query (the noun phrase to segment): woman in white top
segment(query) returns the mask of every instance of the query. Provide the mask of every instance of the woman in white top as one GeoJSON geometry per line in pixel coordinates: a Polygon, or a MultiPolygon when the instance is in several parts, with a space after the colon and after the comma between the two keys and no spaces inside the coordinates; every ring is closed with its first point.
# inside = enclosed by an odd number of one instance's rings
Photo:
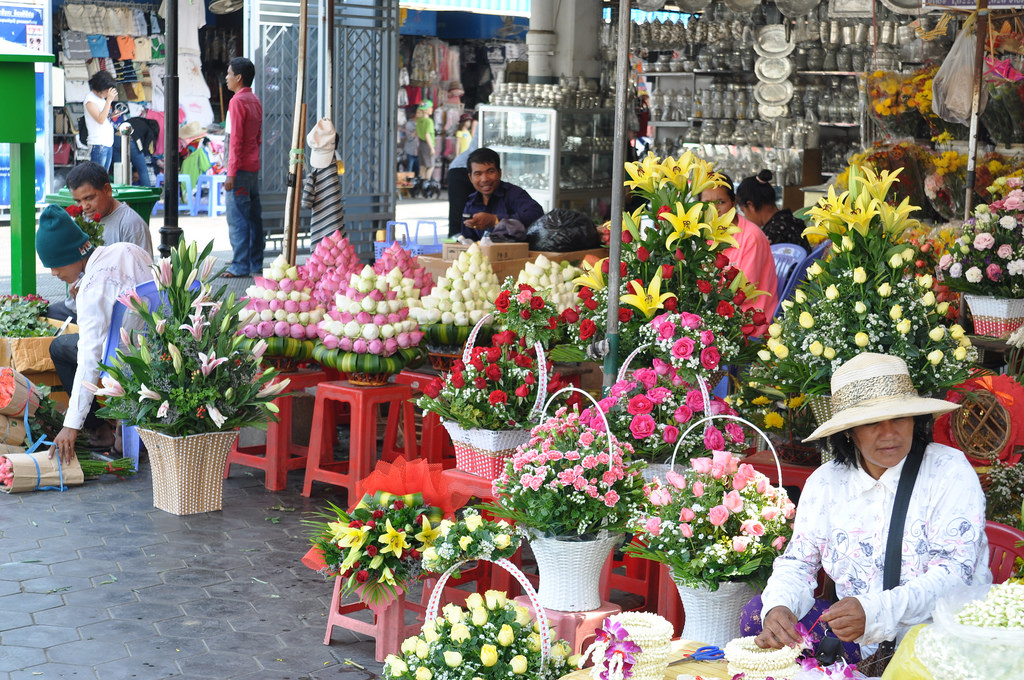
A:
{"type": "Polygon", "coordinates": [[[90,159],[108,171],[112,158],[114,139],[114,128],[109,118],[112,104],[118,97],[115,81],[108,71],[100,71],[89,79],[90,92],[87,96],[84,103],[86,113],[85,120],[90,150],[90,159]]]}

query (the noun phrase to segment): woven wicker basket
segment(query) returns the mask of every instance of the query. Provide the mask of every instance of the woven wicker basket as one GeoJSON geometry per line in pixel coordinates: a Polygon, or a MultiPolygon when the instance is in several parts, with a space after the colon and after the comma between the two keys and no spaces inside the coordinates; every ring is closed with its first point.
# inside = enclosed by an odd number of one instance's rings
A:
{"type": "Polygon", "coordinates": [[[964,298],[971,311],[974,320],[975,334],[998,338],[1007,336],[1024,324],[1024,299],[1012,299],[968,294],[964,293],[964,298]]]}
{"type": "Polygon", "coordinates": [[[747,582],[722,582],[716,592],[704,587],[691,587],[676,583],[684,611],[685,621],[681,637],[721,647],[740,634],[739,625],[741,611],[755,594],[754,590],[747,582]]]}
{"type": "Polygon", "coordinates": [[[542,606],[553,610],[570,612],[591,611],[601,607],[600,580],[601,572],[610,552],[619,539],[617,535],[605,534],[595,540],[565,540],[538,537],[532,538],[529,542],[537,562],[539,577],[539,598],[542,606]]]}
{"type": "Polygon", "coordinates": [[[451,437],[456,453],[456,468],[482,477],[489,480],[495,479],[504,471],[506,462],[512,457],[517,447],[528,442],[530,438],[530,430],[502,430],[466,429],[453,422],[442,422],[451,437]]]}
{"type": "Polygon", "coordinates": [[[139,433],[149,452],[152,473],[154,496],[154,507],[176,515],[187,515],[214,511],[222,509],[224,467],[227,456],[238,435],[238,431],[204,433],[180,437],[174,437],[153,431],[140,428],[139,433]]]}
{"type": "Polygon", "coordinates": [[[971,394],[971,398],[964,401],[961,408],[952,413],[951,428],[953,436],[958,445],[974,464],[987,465],[1003,457],[1012,432],[1009,412],[992,392],[985,390],[977,390],[971,394]]]}

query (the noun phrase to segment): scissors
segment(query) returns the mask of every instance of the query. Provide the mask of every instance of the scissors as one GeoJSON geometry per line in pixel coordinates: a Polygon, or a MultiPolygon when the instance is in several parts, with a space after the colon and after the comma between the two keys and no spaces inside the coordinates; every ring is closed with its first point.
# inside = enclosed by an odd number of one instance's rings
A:
{"type": "Polygon", "coordinates": [[[686,655],[681,659],[671,662],[669,666],[689,661],[717,661],[724,658],[724,654],[723,650],[715,646],[701,646],[696,650],[686,655]]]}

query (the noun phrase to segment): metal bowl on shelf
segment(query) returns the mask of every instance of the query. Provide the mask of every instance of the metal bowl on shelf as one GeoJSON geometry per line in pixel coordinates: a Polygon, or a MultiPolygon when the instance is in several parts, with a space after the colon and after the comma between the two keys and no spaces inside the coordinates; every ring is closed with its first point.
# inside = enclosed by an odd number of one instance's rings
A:
{"type": "Polygon", "coordinates": [[[786,80],[776,83],[766,82],[761,82],[755,87],[754,96],[758,103],[764,105],[785,105],[792,99],[794,88],[792,82],[786,80]]]}
{"type": "Polygon", "coordinates": [[[755,75],[761,82],[778,83],[787,80],[793,71],[794,65],[792,60],[788,57],[759,57],[756,61],[754,68],[755,75]]]}
{"type": "Polygon", "coordinates": [[[711,0],[680,0],[676,3],[680,10],[686,13],[691,13],[703,12],[711,4],[711,0]]]}
{"type": "Polygon", "coordinates": [[[761,6],[761,0],[724,0],[724,4],[732,11],[738,13],[748,13],[761,6]]]}
{"type": "Polygon", "coordinates": [[[765,120],[772,120],[784,117],[787,115],[787,108],[785,105],[763,104],[759,104],[758,110],[761,118],[765,120]]]}
{"type": "Polygon", "coordinates": [[[795,43],[791,42],[786,34],[786,27],[780,24],[761,27],[757,33],[757,37],[753,45],[754,50],[760,57],[786,57],[795,49],[795,43]]]}
{"type": "Polygon", "coordinates": [[[820,0],[776,0],[776,4],[780,12],[785,16],[791,18],[797,18],[805,16],[819,5],[820,0]]]}

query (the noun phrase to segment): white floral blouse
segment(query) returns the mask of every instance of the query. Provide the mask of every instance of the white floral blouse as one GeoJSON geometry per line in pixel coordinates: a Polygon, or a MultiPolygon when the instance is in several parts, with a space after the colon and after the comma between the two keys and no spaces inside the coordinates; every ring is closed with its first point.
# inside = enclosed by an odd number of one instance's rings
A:
{"type": "Polygon", "coordinates": [[[866,613],[865,633],[857,642],[866,647],[903,634],[913,625],[930,620],[936,600],[958,586],[991,583],[985,527],[985,498],[977,476],[961,451],[935,443],[927,447],[907,512],[903,541],[900,586],[883,591],[883,569],[888,528],[903,463],[885,471],[877,481],[861,468],[846,467],[834,462],[822,466],[810,476],[800,496],[792,540],[784,553],[775,560],[772,575],[762,596],[762,616],[776,606],[786,606],[800,619],[811,609],[819,566],[835,581],[837,597],[858,597],[866,613]]]}

